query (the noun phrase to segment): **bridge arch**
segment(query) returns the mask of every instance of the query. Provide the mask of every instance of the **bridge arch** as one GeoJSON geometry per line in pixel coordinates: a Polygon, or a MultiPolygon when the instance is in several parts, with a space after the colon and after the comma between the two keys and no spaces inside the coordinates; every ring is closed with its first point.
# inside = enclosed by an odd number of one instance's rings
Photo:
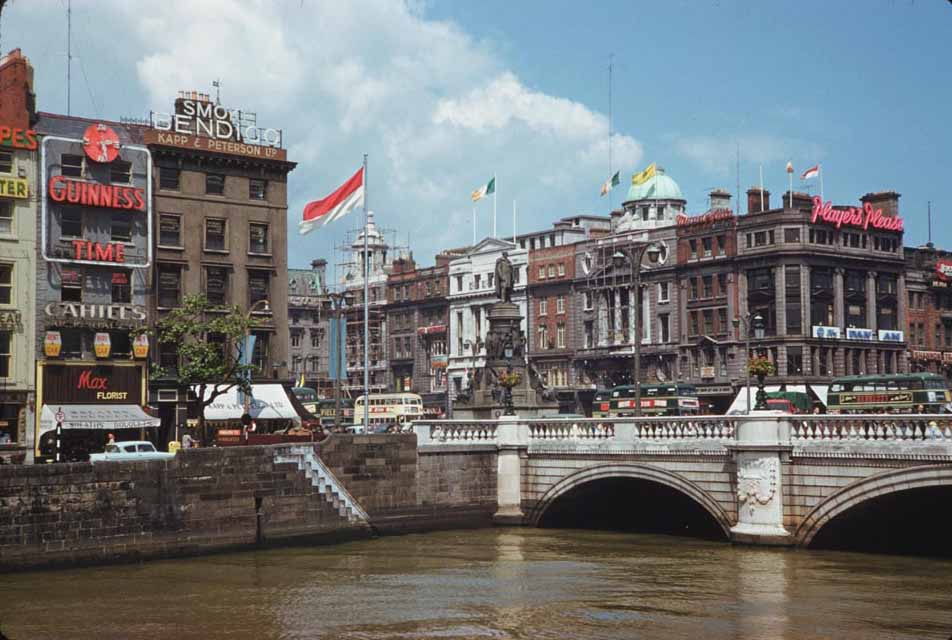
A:
{"type": "Polygon", "coordinates": [[[796,539],[799,545],[805,547],[809,546],[821,529],[838,516],[870,500],[905,491],[919,489],[952,488],[952,465],[926,465],[886,471],[856,481],[834,492],[812,508],[802,520],[796,531],[796,539]]]}
{"type": "Polygon", "coordinates": [[[707,512],[714,520],[723,532],[725,538],[730,539],[731,520],[728,514],[718,502],[707,492],[696,484],[679,474],[657,467],[638,464],[612,464],[592,467],[580,470],[565,477],[545,492],[528,515],[528,522],[533,526],[538,526],[548,508],[559,498],[575,488],[598,480],[624,478],[653,482],[673,489],[687,496],[707,512]]]}

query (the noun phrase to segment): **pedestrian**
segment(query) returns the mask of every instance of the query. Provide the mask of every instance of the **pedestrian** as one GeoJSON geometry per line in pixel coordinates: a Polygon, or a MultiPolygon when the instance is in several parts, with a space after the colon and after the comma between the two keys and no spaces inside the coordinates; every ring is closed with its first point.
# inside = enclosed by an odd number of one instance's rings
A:
{"type": "Polygon", "coordinates": [[[109,434],[108,432],[106,446],[107,447],[111,445],[115,445],[116,442],[114,434],[110,432],[109,434]]]}
{"type": "Polygon", "coordinates": [[[923,404],[918,404],[916,407],[916,413],[920,414],[924,414],[925,413],[925,409],[923,404]]]}
{"type": "Polygon", "coordinates": [[[193,438],[189,432],[185,431],[182,437],[182,448],[186,449],[195,447],[195,442],[193,438]]]}

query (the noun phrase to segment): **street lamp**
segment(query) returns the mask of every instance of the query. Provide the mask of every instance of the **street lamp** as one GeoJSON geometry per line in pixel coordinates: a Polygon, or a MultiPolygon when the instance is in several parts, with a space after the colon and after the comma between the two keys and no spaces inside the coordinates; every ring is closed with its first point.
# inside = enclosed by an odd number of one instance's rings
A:
{"type": "MultiPolygon", "coordinates": [[[[350,292],[330,293],[325,298],[331,302],[334,319],[336,323],[336,362],[334,367],[335,375],[334,383],[335,407],[335,430],[339,432],[343,431],[341,423],[341,379],[343,366],[343,357],[341,339],[341,317],[343,308],[353,302],[354,295],[350,292]]],[[[369,403],[369,398],[365,398],[365,403],[369,403]]]]}
{"type": "MultiPolygon", "coordinates": [[[[512,377],[512,360],[514,352],[512,334],[507,335],[504,351],[505,358],[507,359],[507,377],[512,377]]],[[[505,391],[504,400],[504,415],[511,416],[515,415],[512,392],[512,387],[510,383],[504,386],[505,391]]]]}
{"type": "Polygon", "coordinates": [[[613,264],[617,268],[621,268],[627,259],[630,266],[632,287],[635,298],[635,312],[633,320],[634,327],[633,364],[633,382],[635,389],[635,399],[634,416],[641,416],[640,361],[641,343],[642,339],[640,321],[641,316],[640,293],[640,267],[643,256],[647,253],[651,262],[656,263],[661,258],[662,249],[654,243],[635,245],[633,239],[631,246],[626,250],[617,250],[612,257],[613,264]]]}
{"type": "MultiPolygon", "coordinates": [[[[765,325],[764,318],[758,313],[753,318],[751,322],[755,338],[759,341],[758,350],[762,357],[765,353],[761,342],[764,336],[765,330],[765,325]]],[[[767,406],[763,383],[763,375],[758,374],[758,390],[756,398],[755,410],[766,410],[767,406]]]]}
{"type": "MultiPolygon", "coordinates": [[[[263,299],[257,301],[251,305],[247,313],[248,322],[246,324],[244,343],[245,364],[250,365],[253,355],[250,351],[251,321],[252,315],[257,311],[259,306],[264,313],[270,313],[270,307],[268,299],[263,299]]],[[[252,396],[250,392],[244,393],[242,423],[250,422],[250,413],[252,396]]],[[[247,374],[250,382],[250,370],[247,374]]]]}
{"type": "Polygon", "coordinates": [[[745,370],[746,412],[749,416],[751,410],[750,393],[750,338],[751,330],[753,330],[756,338],[760,341],[764,336],[764,318],[757,313],[752,319],[750,312],[746,316],[736,317],[733,320],[733,326],[737,329],[743,321],[745,336],[745,370]]]}

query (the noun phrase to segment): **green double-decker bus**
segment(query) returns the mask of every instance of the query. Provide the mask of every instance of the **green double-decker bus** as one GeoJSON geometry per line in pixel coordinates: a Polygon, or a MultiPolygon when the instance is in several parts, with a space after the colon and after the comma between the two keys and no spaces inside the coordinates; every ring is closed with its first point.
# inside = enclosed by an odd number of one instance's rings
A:
{"type": "Polygon", "coordinates": [[[912,373],[835,377],[829,387],[827,408],[828,412],[847,413],[882,413],[886,412],[907,413],[916,412],[921,404],[924,413],[941,413],[946,411],[945,407],[950,401],[950,395],[944,377],[933,373],[912,373]]]}
{"type": "MultiPolygon", "coordinates": [[[[695,385],[668,382],[668,384],[641,384],[641,416],[670,416],[693,415],[698,414],[700,405],[695,385]]],[[[634,385],[624,385],[596,393],[593,403],[593,418],[635,416],[636,391],[634,385]]]]}

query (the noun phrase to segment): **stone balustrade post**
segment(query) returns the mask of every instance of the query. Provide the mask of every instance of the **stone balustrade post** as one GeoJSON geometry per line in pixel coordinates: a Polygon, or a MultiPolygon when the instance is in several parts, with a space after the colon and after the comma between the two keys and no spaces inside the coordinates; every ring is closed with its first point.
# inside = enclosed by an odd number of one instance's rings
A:
{"type": "Polygon", "coordinates": [[[529,429],[527,424],[521,423],[519,416],[502,416],[497,420],[497,510],[493,517],[494,523],[504,525],[519,525],[523,524],[521,472],[522,468],[522,460],[527,454],[529,439],[529,429]]]}
{"type": "Polygon", "coordinates": [[[417,438],[417,447],[433,443],[432,434],[432,426],[428,424],[413,424],[413,430],[417,438]]]}
{"type": "Polygon", "coordinates": [[[792,448],[790,437],[790,421],[781,411],[752,411],[749,417],[739,418],[735,443],[729,446],[735,462],[735,480],[737,504],[737,523],[731,530],[732,540],[743,543],[763,545],[794,545],[793,538],[783,525],[783,507],[782,464],[789,459],[792,448]]]}

